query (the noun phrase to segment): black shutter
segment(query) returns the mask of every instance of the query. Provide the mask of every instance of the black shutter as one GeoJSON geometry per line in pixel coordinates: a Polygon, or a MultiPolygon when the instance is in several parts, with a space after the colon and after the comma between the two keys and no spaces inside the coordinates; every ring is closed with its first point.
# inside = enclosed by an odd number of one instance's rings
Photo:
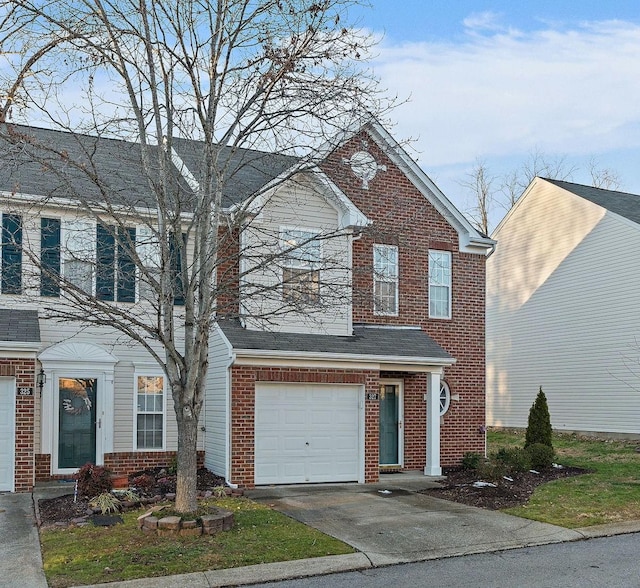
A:
{"type": "Polygon", "coordinates": [[[22,276],[22,220],[20,216],[12,214],[4,214],[2,218],[2,263],[1,290],[2,294],[21,294],[22,290],[21,278],[22,276]]]}
{"type": "Polygon", "coordinates": [[[126,229],[120,228],[118,232],[118,273],[117,296],[119,302],[135,302],[136,267],[131,254],[131,249],[135,247],[136,233],[136,228],[130,228],[126,229]]]}
{"type": "Polygon", "coordinates": [[[59,282],[60,270],[60,252],[61,224],[59,219],[41,218],[41,268],[40,295],[44,297],[59,297],[60,293],[60,286],[59,282]]]}
{"type": "Polygon", "coordinates": [[[175,247],[177,246],[175,234],[171,233],[169,243],[171,268],[174,286],[174,304],[181,306],[185,304],[184,297],[184,285],[182,273],[182,252],[186,247],[186,234],[182,234],[182,248],[175,247]]]}
{"type": "Polygon", "coordinates": [[[99,224],[97,225],[96,246],[96,258],[97,262],[96,269],[96,296],[99,300],[114,301],[115,266],[115,241],[112,228],[99,224]]]}

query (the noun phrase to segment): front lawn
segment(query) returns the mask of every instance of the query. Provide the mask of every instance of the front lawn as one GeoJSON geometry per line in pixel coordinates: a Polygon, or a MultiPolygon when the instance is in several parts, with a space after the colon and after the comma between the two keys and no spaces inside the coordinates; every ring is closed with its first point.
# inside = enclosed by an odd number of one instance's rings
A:
{"type": "Polygon", "coordinates": [[[210,536],[171,538],[145,534],[137,528],[136,518],[145,510],[140,510],[124,514],[124,523],[111,527],[86,526],[57,529],[42,529],[40,533],[45,573],[50,587],[55,588],[219,569],[264,563],[340,554],[353,553],[353,548],[312,528],[299,523],[284,515],[245,498],[227,498],[213,501],[216,505],[234,512],[235,524],[233,530],[210,536]]]}
{"type": "MultiPolygon", "coordinates": [[[[606,523],[640,519],[640,454],[637,450],[640,445],[638,441],[618,441],[588,438],[565,434],[554,434],[553,444],[557,454],[556,460],[559,464],[594,470],[591,474],[557,480],[538,487],[526,505],[503,510],[509,514],[571,528],[577,528],[606,523]]],[[[503,447],[524,446],[524,432],[489,431],[488,436],[488,450],[490,454],[503,447]]]]}

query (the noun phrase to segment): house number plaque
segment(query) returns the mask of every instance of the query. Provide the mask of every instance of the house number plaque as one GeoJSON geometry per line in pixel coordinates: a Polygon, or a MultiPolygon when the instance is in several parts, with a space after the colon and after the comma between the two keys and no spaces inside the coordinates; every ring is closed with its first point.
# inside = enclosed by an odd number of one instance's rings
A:
{"type": "Polygon", "coordinates": [[[31,387],[18,387],[17,390],[17,395],[20,396],[33,396],[33,388],[31,387]]]}
{"type": "Polygon", "coordinates": [[[367,400],[374,401],[379,401],[379,393],[375,392],[370,392],[368,393],[367,394],[367,400]]]}

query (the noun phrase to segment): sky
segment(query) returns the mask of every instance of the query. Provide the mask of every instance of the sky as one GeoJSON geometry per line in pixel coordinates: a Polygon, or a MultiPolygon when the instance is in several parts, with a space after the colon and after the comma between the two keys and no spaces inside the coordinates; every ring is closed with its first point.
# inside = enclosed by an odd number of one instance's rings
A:
{"type": "MultiPolygon", "coordinates": [[[[409,140],[409,153],[455,205],[464,212],[469,211],[473,200],[465,184],[477,162],[483,162],[498,186],[503,176],[522,166],[536,152],[549,160],[564,161],[564,170],[573,170],[567,180],[591,184],[590,166],[614,171],[620,180],[620,190],[640,194],[640,2],[634,0],[373,0],[370,7],[351,12],[360,25],[380,37],[371,65],[382,86],[402,101],[390,115],[391,133],[400,141],[409,140]]],[[[491,220],[494,228],[506,210],[496,205],[491,220]]]]}

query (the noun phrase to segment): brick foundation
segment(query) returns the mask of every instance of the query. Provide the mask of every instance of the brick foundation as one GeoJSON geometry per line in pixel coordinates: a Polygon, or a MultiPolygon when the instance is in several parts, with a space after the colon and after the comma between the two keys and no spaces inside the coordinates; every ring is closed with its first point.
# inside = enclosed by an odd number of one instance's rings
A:
{"type": "Polygon", "coordinates": [[[35,441],[35,418],[37,391],[35,385],[35,358],[0,358],[0,376],[15,378],[16,388],[24,387],[33,389],[33,396],[18,396],[16,391],[15,430],[15,470],[14,475],[16,492],[31,492],[35,479],[35,461],[34,457],[35,441]]]}

